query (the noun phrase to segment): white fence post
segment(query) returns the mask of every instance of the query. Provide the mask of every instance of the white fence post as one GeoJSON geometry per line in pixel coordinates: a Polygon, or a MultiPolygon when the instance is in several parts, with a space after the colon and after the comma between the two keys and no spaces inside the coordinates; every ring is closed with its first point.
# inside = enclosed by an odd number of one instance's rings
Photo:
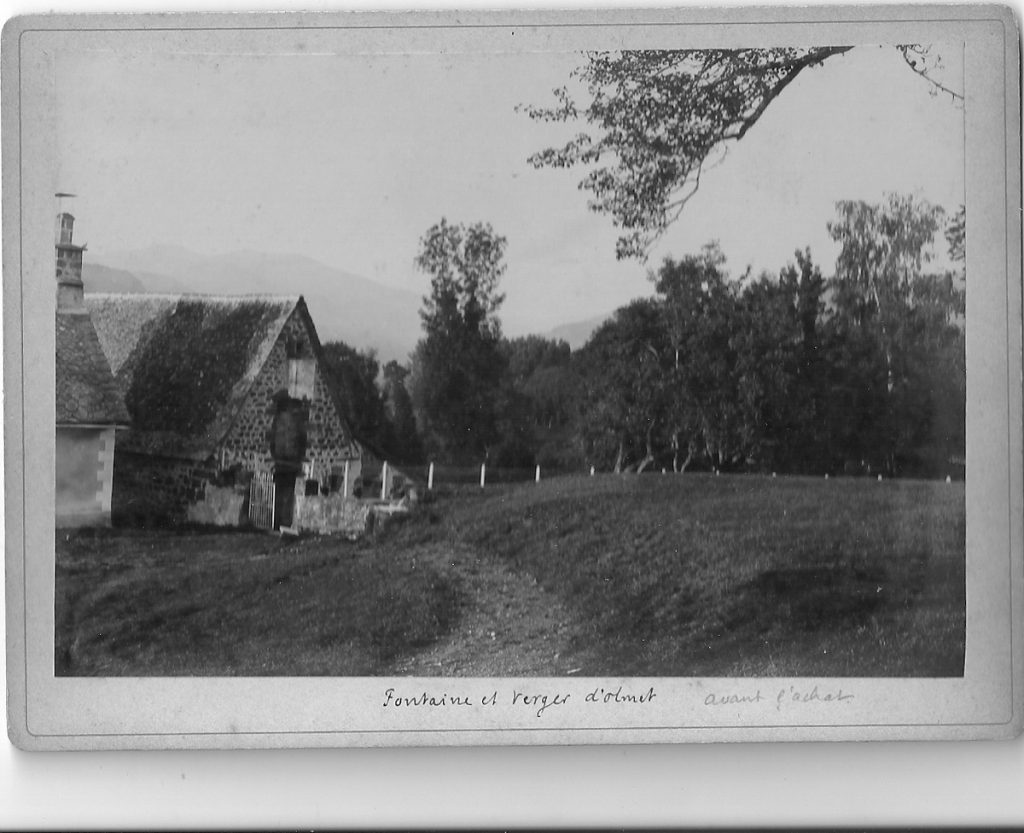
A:
{"type": "Polygon", "coordinates": [[[381,498],[382,500],[386,500],[388,495],[388,483],[389,467],[387,461],[384,461],[382,468],[382,475],[381,498]]]}
{"type": "Polygon", "coordinates": [[[595,468],[596,467],[592,466],[590,468],[590,475],[592,478],[595,474],[595,468]]]}
{"type": "Polygon", "coordinates": [[[344,468],[342,490],[342,497],[345,498],[349,497],[350,460],[344,460],[344,468]]]}
{"type": "Polygon", "coordinates": [[[539,483],[541,479],[541,469],[540,464],[536,466],[535,478],[535,482],[539,483]]]}
{"type": "Polygon", "coordinates": [[[485,487],[486,473],[486,464],[482,462],[480,470],[480,487],[483,488],[485,487]]]}
{"type": "Polygon", "coordinates": [[[433,490],[434,474],[434,463],[430,461],[428,469],[428,477],[427,490],[433,490]]]}

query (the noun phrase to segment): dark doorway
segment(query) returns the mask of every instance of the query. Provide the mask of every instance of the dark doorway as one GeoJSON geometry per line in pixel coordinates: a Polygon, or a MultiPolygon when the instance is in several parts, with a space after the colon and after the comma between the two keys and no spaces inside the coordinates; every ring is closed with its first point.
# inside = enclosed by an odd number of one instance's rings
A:
{"type": "Polygon", "coordinates": [[[274,471],[274,483],[275,487],[274,500],[274,522],[276,527],[289,527],[293,525],[295,502],[295,484],[297,473],[293,471],[283,471],[279,469],[274,471]]]}
{"type": "Polygon", "coordinates": [[[292,398],[284,391],[280,391],[274,398],[274,415],[270,438],[270,451],[274,461],[274,523],[277,528],[293,526],[294,518],[296,480],[304,460],[307,440],[308,402],[292,398]]]}

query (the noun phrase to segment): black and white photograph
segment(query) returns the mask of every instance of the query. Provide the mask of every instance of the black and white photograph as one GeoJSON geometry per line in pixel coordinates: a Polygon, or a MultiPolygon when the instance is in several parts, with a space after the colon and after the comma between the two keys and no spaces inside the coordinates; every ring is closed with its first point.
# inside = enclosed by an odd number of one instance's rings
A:
{"type": "MultiPolygon", "coordinates": [[[[972,247],[1002,259],[973,173],[969,36],[953,28],[805,29],[770,43],[750,30],[704,45],[665,37],[564,36],[540,27],[452,28],[452,37],[418,29],[303,26],[231,31],[105,28],[61,31],[48,53],[40,120],[48,169],[19,179],[22,217],[51,217],[20,260],[21,291],[52,306],[33,326],[54,328],[34,354],[53,361],[52,430],[50,610],[39,614],[52,640],[51,682],[155,683],[308,681],[365,687],[379,728],[410,730],[410,720],[479,728],[495,706],[561,728],[619,724],[668,727],[674,681],[688,681],[689,701],[723,726],[865,722],[845,716],[867,703],[852,680],[961,687],[970,682],[969,621],[972,486],[992,471],[970,449],[988,391],[971,362],[988,365],[980,339],[996,335],[975,299],[1010,280],[972,247]]],[[[1019,464],[1002,496],[1013,500],[1019,464]]]]}

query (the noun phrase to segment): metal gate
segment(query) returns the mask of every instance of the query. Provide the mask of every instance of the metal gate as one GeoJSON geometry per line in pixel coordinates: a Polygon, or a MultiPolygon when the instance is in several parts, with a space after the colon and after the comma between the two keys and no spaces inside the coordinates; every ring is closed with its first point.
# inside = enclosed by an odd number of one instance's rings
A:
{"type": "Polygon", "coordinates": [[[275,486],[271,472],[256,473],[250,485],[249,496],[249,520],[254,527],[264,529],[274,529],[275,486]]]}

